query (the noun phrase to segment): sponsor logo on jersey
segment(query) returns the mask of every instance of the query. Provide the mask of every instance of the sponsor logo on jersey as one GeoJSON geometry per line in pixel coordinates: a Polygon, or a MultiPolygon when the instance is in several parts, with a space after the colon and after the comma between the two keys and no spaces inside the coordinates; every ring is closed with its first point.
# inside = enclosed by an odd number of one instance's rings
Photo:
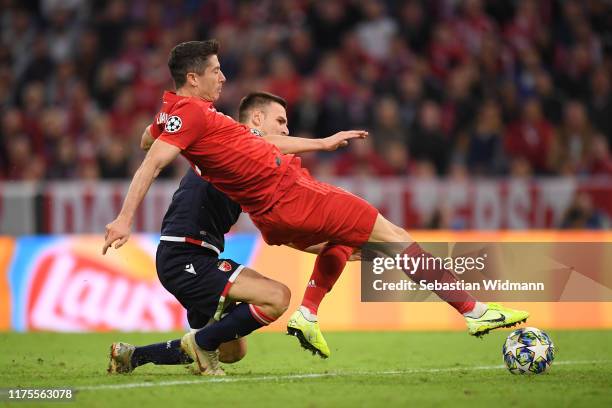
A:
{"type": "Polygon", "coordinates": [[[228,272],[232,270],[232,266],[229,262],[225,261],[221,261],[218,265],[218,269],[224,272],[228,272]]]}
{"type": "Polygon", "coordinates": [[[164,112],[162,112],[157,116],[156,123],[158,125],[162,125],[166,123],[168,119],[168,113],[164,112]]]}

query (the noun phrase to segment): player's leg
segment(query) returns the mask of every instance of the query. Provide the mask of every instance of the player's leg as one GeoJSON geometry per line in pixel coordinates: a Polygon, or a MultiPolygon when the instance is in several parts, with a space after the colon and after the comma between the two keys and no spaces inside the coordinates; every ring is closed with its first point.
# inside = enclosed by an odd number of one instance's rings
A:
{"type": "Polygon", "coordinates": [[[321,250],[316,258],[312,274],[311,275],[301,303],[301,307],[305,315],[316,320],[318,309],[324,297],[331,290],[341,274],[354,249],[348,246],[328,243],[321,250]]]}
{"type": "MultiPolygon", "coordinates": [[[[109,365],[107,370],[109,374],[125,374],[131,372],[140,366],[150,363],[157,365],[183,365],[190,364],[194,361],[181,349],[181,339],[174,339],[166,342],[153,344],[142,346],[136,346],[123,342],[116,342],[111,345],[109,365]]],[[[247,347],[245,338],[240,338],[221,344],[219,348],[219,361],[228,364],[234,363],[241,360],[246,355],[247,347]]]]}
{"type": "Polygon", "coordinates": [[[282,315],[289,305],[290,295],[289,289],[279,282],[269,279],[249,268],[241,268],[239,274],[226,293],[229,299],[241,302],[223,318],[207,326],[198,332],[185,335],[182,340],[182,346],[185,351],[198,365],[203,374],[222,374],[218,369],[218,350],[221,344],[245,336],[258,329],[269,324],[282,315]]]}
{"type": "Polygon", "coordinates": [[[247,352],[247,343],[246,338],[243,337],[238,339],[233,340],[223,343],[219,347],[219,358],[220,362],[228,364],[234,363],[239,361],[245,357],[247,352]]]}
{"type": "Polygon", "coordinates": [[[330,350],[319,327],[317,315],[319,305],[326,294],[330,291],[342,272],[349,258],[353,252],[353,248],[348,246],[332,244],[326,244],[317,256],[312,274],[307,285],[301,305],[290,318],[287,324],[287,333],[298,338],[302,347],[327,359],[330,355],[330,350]]]}
{"type": "MultiPolygon", "coordinates": [[[[525,321],[529,315],[528,312],[505,308],[496,304],[486,304],[478,301],[468,292],[464,290],[434,290],[435,293],[465,317],[469,333],[473,335],[480,336],[495,328],[512,326],[525,321]]],[[[414,258],[424,258],[422,264],[428,264],[426,259],[434,256],[426,252],[418,243],[414,241],[408,232],[392,223],[379,214],[373,228],[368,241],[374,243],[385,243],[379,247],[383,253],[390,257],[394,257],[398,254],[414,258]]],[[[452,283],[457,282],[456,277],[446,268],[441,266],[431,269],[423,269],[404,271],[415,282],[424,281],[429,282],[452,283]]],[[[431,261],[430,265],[440,265],[431,261]]]]}
{"type": "Polygon", "coordinates": [[[156,365],[174,365],[189,364],[193,361],[180,349],[180,338],[159,343],[151,344],[143,346],[135,346],[131,344],[123,342],[116,342],[111,345],[108,372],[110,374],[123,374],[128,373],[140,366],[145,364],[152,363],[156,365]]]}
{"type": "MultiPolygon", "coordinates": [[[[158,365],[183,365],[190,364],[194,361],[185,353],[181,347],[181,339],[175,339],[164,342],[140,346],[135,346],[131,344],[123,342],[116,342],[111,345],[110,352],[109,366],[107,370],[109,374],[125,374],[131,372],[140,366],[151,363],[158,365]]],[[[234,363],[241,360],[246,355],[247,349],[247,343],[245,338],[239,338],[224,343],[219,346],[219,361],[228,364],[234,363]]],[[[193,316],[199,313],[191,311],[187,313],[190,322],[195,321],[193,316]]],[[[204,324],[194,324],[190,323],[191,327],[196,326],[203,327],[204,324]]],[[[208,321],[207,317],[202,321],[208,321]]],[[[190,330],[197,331],[195,328],[190,330]]]]}

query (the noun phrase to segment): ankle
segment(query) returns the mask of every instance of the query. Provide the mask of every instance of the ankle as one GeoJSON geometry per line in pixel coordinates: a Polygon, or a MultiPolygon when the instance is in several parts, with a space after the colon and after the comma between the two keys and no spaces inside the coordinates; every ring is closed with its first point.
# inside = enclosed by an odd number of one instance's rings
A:
{"type": "Polygon", "coordinates": [[[478,301],[474,303],[474,308],[468,312],[462,314],[466,317],[473,318],[480,318],[486,312],[488,308],[486,303],[478,302],[478,301]]]}
{"type": "Polygon", "coordinates": [[[317,322],[318,320],[317,314],[307,307],[302,305],[297,309],[301,312],[305,319],[311,322],[317,322]]]}

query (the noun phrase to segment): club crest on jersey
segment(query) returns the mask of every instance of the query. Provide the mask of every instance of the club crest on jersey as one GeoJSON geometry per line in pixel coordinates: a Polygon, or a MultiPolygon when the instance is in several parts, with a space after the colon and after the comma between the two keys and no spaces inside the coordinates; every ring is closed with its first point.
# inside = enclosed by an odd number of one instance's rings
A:
{"type": "Polygon", "coordinates": [[[177,116],[170,116],[167,120],[165,126],[165,131],[169,133],[173,133],[176,132],[181,129],[182,124],[182,120],[177,116]]]}
{"type": "Polygon", "coordinates": [[[221,261],[218,265],[218,269],[224,272],[228,272],[232,270],[232,266],[229,262],[225,261],[221,261]]]}

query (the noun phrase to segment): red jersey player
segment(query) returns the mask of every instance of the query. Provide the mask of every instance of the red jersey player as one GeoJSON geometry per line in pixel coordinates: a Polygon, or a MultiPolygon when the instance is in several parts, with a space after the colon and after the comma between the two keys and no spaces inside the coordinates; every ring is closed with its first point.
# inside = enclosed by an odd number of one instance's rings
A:
{"type": "MultiPolygon", "coordinates": [[[[217,111],[212,104],[219,96],[225,79],[218,60],[218,44],[215,40],[183,42],[172,49],[168,65],[180,97],[169,110],[165,130],[154,143],[134,176],[120,213],[116,219],[107,226],[103,253],[114,244],[116,249],[127,242],[135,212],[158,172],[181,154],[189,160],[196,171],[235,201],[248,213],[268,244],[292,244],[299,248],[326,241],[358,248],[368,242],[388,243],[380,248],[387,256],[394,257],[398,254],[426,258],[431,257],[411,237],[406,231],[388,221],[372,206],[364,200],[336,187],[314,180],[300,164],[300,159],[292,155],[283,155],[277,147],[252,134],[249,129],[217,111]]],[[[487,305],[477,301],[467,292],[462,290],[440,290],[435,293],[465,316],[469,334],[480,336],[495,328],[512,326],[527,319],[529,313],[510,309],[494,304],[487,305]]],[[[456,282],[454,275],[443,267],[435,270],[410,271],[409,277],[416,281],[456,282]]],[[[190,338],[191,349],[187,351],[194,360],[207,351],[190,338]]]]}
{"type": "MultiPolygon", "coordinates": [[[[288,334],[296,336],[304,348],[324,358],[330,357],[330,349],[319,327],[317,315],[318,308],[324,297],[332,288],[342,272],[349,259],[359,259],[359,253],[353,256],[354,248],[348,246],[329,243],[324,243],[303,249],[318,255],[300,306],[290,318],[287,327],[288,334]]],[[[242,100],[239,109],[239,122],[249,125],[251,131],[275,145],[284,153],[299,153],[316,150],[330,151],[347,144],[349,139],[364,137],[363,131],[340,132],[327,138],[314,140],[288,137],[286,101],[275,95],[264,93],[252,93],[242,100]],[[269,129],[276,129],[276,133],[271,133],[269,129]]],[[[164,92],[162,107],[151,126],[143,133],[141,145],[147,151],[152,144],[164,131],[170,113],[181,97],[172,92],[164,92]]],[[[264,292],[259,286],[248,285],[249,292],[260,293],[264,292]]],[[[262,301],[265,299],[253,298],[251,293],[239,293],[240,297],[248,297],[255,301],[262,301]]]]}

